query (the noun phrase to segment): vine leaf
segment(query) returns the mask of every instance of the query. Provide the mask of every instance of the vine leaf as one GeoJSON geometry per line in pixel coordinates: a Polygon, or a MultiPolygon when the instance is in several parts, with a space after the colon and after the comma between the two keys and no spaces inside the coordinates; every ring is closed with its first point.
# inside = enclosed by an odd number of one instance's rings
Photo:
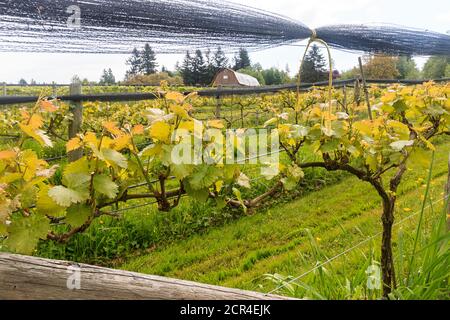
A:
{"type": "Polygon", "coordinates": [[[82,192],[67,188],[63,186],[57,186],[52,188],[51,188],[48,193],[51,199],[52,199],[59,205],[63,207],[68,207],[72,204],[75,203],[79,203],[84,201],[87,200],[86,194],[82,192]]]}
{"type": "Polygon", "coordinates": [[[58,109],[58,107],[56,106],[51,102],[47,100],[42,100],[40,103],[40,107],[44,110],[51,113],[56,112],[58,109]]]}
{"type": "Polygon", "coordinates": [[[17,155],[17,153],[11,150],[3,150],[5,151],[0,151],[0,160],[6,160],[15,158],[17,155]]]}
{"type": "Polygon", "coordinates": [[[399,140],[401,141],[397,141],[390,144],[391,148],[398,152],[402,151],[405,147],[409,147],[414,145],[415,141],[411,140],[399,140]]]}
{"type": "Polygon", "coordinates": [[[171,100],[175,102],[180,104],[185,100],[185,96],[182,94],[178,92],[172,91],[174,92],[170,92],[166,93],[165,97],[167,100],[171,100]]]}
{"type": "Polygon", "coordinates": [[[125,156],[120,153],[117,151],[110,149],[102,149],[102,154],[104,158],[107,163],[113,166],[117,166],[126,169],[128,166],[128,162],[125,156]]]}
{"type": "Polygon", "coordinates": [[[204,165],[203,165],[196,167],[196,168],[194,172],[188,179],[189,179],[189,183],[194,190],[199,190],[203,189],[208,188],[216,181],[219,176],[216,167],[212,166],[204,165]]]}
{"type": "Polygon", "coordinates": [[[9,236],[5,242],[8,248],[18,253],[25,254],[32,254],[38,243],[39,239],[45,239],[50,229],[50,224],[48,219],[41,215],[35,214],[29,217],[21,217],[13,220],[8,229],[9,236]]]}
{"type": "Polygon", "coordinates": [[[237,184],[242,187],[249,189],[251,188],[250,181],[249,177],[247,176],[243,173],[242,172],[237,180],[237,184]]]}
{"type": "Polygon", "coordinates": [[[178,180],[182,180],[191,175],[194,169],[194,165],[182,164],[176,165],[178,164],[173,164],[170,166],[171,170],[171,174],[177,178],[178,180]]]}
{"type": "Polygon", "coordinates": [[[170,143],[170,133],[171,129],[170,125],[164,122],[159,121],[153,124],[150,129],[150,137],[154,139],[162,142],[167,144],[170,143]]]}
{"type": "Polygon", "coordinates": [[[198,189],[194,189],[190,183],[186,181],[184,181],[183,186],[184,184],[184,188],[189,197],[190,197],[197,201],[202,202],[206,202],[208,199],[210,195],[209,190],[208,188],[198,189]]]}
{"type": "Polygon", "coordinates": [[[60,217],[64,216],[65,212],[65,208],[61,206],[58,205],[48,194],[50,189],[49,186],[45,185],[40,187],[40,191],[38,193],[36,205],[37,211],[42,215],[46,215],[54,217],[60,217]]]}
{"type": "Polygon", "coordinates": [[[244,202],[242,195],[239,189],[235,188],[232,189],[234,195],[235,195],[242,207],[245,213],[247,213],[248,209],[244,202]]]}
{"type": "Polygon", "coordinates": [[[111,199],[115,198],[117,196],[118,192],[118,188],[117,184],[113,182],[111,178],[105,175],[98,175],[94,177],[93,182],[95,191],[106,196],[111,199]]]}
{"type": "Polygon", "coordinates": [[[86,205],[78,204],[79,205],[74,205],[68,208],[67,210],[67,214],[66,221],[71,227],[76,228],[77,228],[85,224],[92,216],[92,208],[86,205]]]}
{"type": "Polygon", "coordinates": [[[39,129],[34,128],[30,125],[19,124],[20,127],[23,132],[27,135],[34,139],[38,142],[43,146],[49,147],[53,147],[53,144],[49,137],[45,134],[45,132],[39,129]]]}
{"type": "Polygon", "coordinates": [[[69,152],[79,149],[81,147],[81,143],[82,143],[79,137],[76,137],[67,142],[66,147],[66,151],[69,152]]]}

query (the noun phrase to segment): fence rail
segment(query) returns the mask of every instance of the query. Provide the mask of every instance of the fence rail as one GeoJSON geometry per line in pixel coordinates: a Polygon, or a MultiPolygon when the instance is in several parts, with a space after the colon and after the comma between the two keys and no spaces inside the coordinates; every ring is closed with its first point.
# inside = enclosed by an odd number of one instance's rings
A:
{"type": "MultiPolygon", "coordinates": [[[[157,98],[158,94],[156,92],[152,93],[141,93],[87,94],[67,95],[52,97],[64,101],[81,102],[90,101],[110,102],[125,101],[137,101],[152,100],[157,98]]],[[[226,88],[208,89],[196,91],[202,97],[212,97],[219,98],[225,96],[258,94],[297,90],[297,84],[284,85],[242,88],[226,88]]],[[[378,79],[365,81],[369,84],[397,84],[412,85],[421,84],[428,81],[443,82],[449,82],[450,78],[433,80],[390,80],[378,79]]],[[[11,105],[25,103],[37,102],[38,96],[0,96],[0,105],[11,105]]],[[[300,86],[300,90],[309,90],[314,87],[322,87],[328,85],[328,81],[310,84],[306,83],[300,86]]],[[[347,80],[339,80],[334,82],[333,87],[338,88],[355,83],[359,79],[349,79],[347,80]]],[[[184,92],[186,95],[193,92],[184,92]]]]}
{"type": "Polygon", "coordinates": [[[147,275],[63,261],[59,261],[4,253],[0,253],[0,299],[24,300],[74,300],[78,299],[89,300],[291,300],[290,298],[216,286],[156,276],[147,275]]]}

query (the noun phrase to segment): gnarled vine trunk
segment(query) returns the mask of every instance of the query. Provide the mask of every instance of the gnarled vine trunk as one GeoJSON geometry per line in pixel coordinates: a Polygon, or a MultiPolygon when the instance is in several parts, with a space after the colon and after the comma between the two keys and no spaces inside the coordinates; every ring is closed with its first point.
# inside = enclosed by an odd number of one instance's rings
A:
{"type": "Polygon", "coordinates": [[[392,248],[392,232],[394,221],[395,198],[389,197],[389,199],[383,199],[383,214],[382,218],[383,230],[382,240],[381,257],[381,264],[383,280],[383,295],[386,299],[392,291],[392,289],[396,287],[395,271],[393,255],[392,248]]]}

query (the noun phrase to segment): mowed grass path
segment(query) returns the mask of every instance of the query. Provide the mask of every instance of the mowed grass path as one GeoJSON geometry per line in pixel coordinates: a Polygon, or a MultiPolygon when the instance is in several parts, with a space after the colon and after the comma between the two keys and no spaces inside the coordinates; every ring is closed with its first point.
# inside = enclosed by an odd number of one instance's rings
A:
{"type": "MultiPolygon", "coordinates": [[[[273,208],[208,231],[157,249],[153,252],[134,259],[121,266],[122,269],[230,287],[269,292],[276,285],[265,279],[265,274],[277,274],[296,276],[314,267],[318,261],[324,261],[381,231],[381,202],[378,195],[370,185],[350,176],[337,184],[309,194],[290,203],[273,208]],[[321,248],[319,254],[311,244],[312,240],[321,248]]],[[[400,189],[396,215],[397,222],[420,210],[425,190],[425,182],[428,169],[416,165],[409,170],[400,189]]],[[[326,268],[332,268],[350,278],[353,271],[359,270],[366,256],[372,252],[379,253],[379,237],[338,259],[326,268]]],[[[447,163],[450,147],[450,142],[439,145],[436,154],[431,191],[431,198],[435,201],[443,198],[444,185],[447,178],[447,163]]],[[[413,233],[418,218],[414,217],[396,227],[395,237],[400,229],[404,232],[413,233]]],[[[442,209],[443,202],[435,203],[434,212],[442,209]]]]}

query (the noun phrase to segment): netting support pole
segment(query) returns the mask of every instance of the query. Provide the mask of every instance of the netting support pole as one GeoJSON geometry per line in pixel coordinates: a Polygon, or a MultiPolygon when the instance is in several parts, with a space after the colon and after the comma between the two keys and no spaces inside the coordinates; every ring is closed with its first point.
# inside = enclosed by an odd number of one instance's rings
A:
{"type": "MultiPolygon", "coordinates": [[[[81,131],[81,129],[83,118],[83,107],[81,101],[71,101],[70,106],[70,111],[72,114],[72,118],[69,124],[69,139],[75,138],[81,131]]],[[[80,82],[73,82],[70,87],[70,96],[82,95],[82,86],[80,82]]],[[[69,152],[68,156],[69,162],[73,162],[79,160],[83,155],[82,149],[78,149],[71,152],[69,152]]]]}
{"type": "Polygon", "coordinates": [[[370,101],[369,94],[368,90],[365,76],[363,66],[361,57],[358,58],[360,70],[363,84],[363,89],[364,91],[367,104],[369,116],[369,118],[372,122],[373,118],[372,111],[370,101]]]}

